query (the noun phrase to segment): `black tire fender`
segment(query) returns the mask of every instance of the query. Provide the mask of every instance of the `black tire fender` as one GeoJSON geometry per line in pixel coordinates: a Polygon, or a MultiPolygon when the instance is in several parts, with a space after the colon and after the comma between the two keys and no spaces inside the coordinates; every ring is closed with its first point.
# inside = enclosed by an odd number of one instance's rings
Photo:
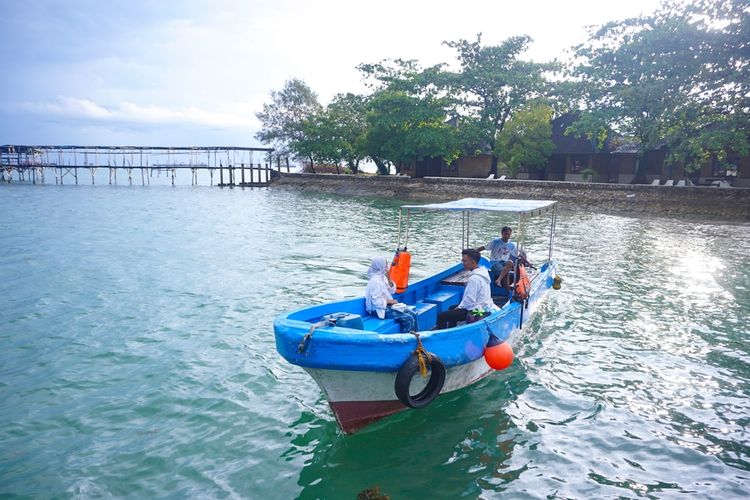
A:
{"type": "Polygon", "coordinates": [[[414,376],[419,373],[419,362],[416,354],[411,355],[398,370],[395,381],[395,393],[399,400],[406,406],[411,408],[418,409],[426,407],[438,396],[444,385],[446,376],[446,369],[439,357],[431,353],[427,353],[429,366],[431,370],[429,381],[422,391],[412,397],[409,391],[410,385],[414,376]]]}

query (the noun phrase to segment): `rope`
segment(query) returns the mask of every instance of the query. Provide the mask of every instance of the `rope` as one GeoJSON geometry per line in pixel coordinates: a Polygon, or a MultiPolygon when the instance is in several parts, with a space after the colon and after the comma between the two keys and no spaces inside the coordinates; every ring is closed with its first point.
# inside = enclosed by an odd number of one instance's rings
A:
{"type": "Polygon", "coordinates": [[[425,350],[423,345],[419,334],[414,331],[409,332],[416,337],[417,341],[417,347],[413,353],[417,356],[420,370],[420,373],[423,378],[427,378],[427,362],[431,363],[432,359],[430,353],[425,350]]]}
{"type": "Polygon", "coordinates": [[[297,348],[297,352],[301,354],[307,349],[310,340],[313,334],[316,329],[321,327],[331,325],[335,325],[335,321],[331,320],[324,320],[311,325],[309,332],[303,337],[297,348]]]}

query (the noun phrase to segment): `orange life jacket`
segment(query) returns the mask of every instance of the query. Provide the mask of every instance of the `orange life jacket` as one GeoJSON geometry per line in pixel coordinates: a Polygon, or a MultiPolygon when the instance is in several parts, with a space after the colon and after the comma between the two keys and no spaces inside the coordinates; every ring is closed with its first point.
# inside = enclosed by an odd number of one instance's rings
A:
{"type": "Polygon", "coordinates": [[[392,263],[389,276],[396,286],[397,293],[401,293],[405,291],[408,286],[408,279],[411,261],[411,254],[405,250],[400,250],[396,252],[392,263]]]}
{"type": "Polygon", "coordinates": [[[518,278],[516,281],[515,291],[515,295],[518,299],[523,300],[527,299],[530,291],[530,281],[523,265],[519,264],[518,269],[518,278]]]}

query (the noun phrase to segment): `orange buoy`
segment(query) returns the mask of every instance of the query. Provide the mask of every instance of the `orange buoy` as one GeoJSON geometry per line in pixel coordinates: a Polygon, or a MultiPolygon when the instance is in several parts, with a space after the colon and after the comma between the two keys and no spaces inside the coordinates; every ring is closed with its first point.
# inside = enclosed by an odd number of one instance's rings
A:
{"type": "Polygon", "coordinates": [[[491,341],[486,348],[484,354],[485,360],[490,367],[496,370],[502,370],[511,366],[513,362],[514,357],[512,349],[507,342],[503,342],[493,345],[491,341]]]}
{"type": "Polygon", "coordinates": [[[401,293],[405,291],[408,286],[408,282],[411,260],[411,255],[405,248],[402,250],[397,250],[392,263],[389,276],[396,286],[396,292],[401,293]]]}

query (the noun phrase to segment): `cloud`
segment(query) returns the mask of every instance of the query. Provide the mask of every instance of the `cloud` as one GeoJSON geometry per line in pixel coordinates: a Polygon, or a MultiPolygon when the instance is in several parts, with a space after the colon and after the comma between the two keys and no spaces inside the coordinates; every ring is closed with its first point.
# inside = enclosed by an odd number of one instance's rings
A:
{"type": "Polygon", "coordinates": [[[19,112],[52,117],[101,122],[131,124],[160,124],[197,125],[218,128],[257,128],[258,122],[253,112],[254,106],[247,103],[234,103],[230,109],[211,111],[192,106],[186,106],[178,108],[171,108],[153,105],[143,105],[125,101],[112,105],[103,105],[86,98],[61,96],[56,99],[32,102],[28,101],[8,106],[8,109],[19,112]]]}

